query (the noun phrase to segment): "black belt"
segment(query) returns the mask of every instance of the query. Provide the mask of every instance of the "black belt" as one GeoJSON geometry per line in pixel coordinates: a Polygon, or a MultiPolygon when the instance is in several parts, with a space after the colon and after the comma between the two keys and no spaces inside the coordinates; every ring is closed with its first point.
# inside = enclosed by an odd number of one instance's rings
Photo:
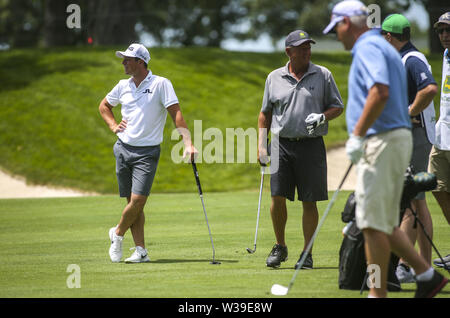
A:
{"type": "Polygon", "coordinates": [[[288,138],[283,137],[279,137],[280,140],[284,140],[288,141],[295,142],[307,139],[318,138],[316,137],[309,137],[304,136],[300,137],[288,138]]]}
{"type": "Polygon", "coordinates": [[[420,128],[425,127],[421,124],[423,123],[412,123],[412,127],[415,128],[420,128]]]}

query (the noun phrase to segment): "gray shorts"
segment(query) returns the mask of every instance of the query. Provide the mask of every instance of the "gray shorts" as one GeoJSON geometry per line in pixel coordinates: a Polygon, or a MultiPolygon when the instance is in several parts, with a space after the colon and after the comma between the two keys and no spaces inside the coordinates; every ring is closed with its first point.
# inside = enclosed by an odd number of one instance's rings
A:
{"type": "MultiPolygon", "coordinates": [[[[415,173],[422,172],[426,172],[428,167],[429,156],[432,146],[427,137],[425,128],[422,127],[412,128],[413,140],[413,151],[411,161],[410,163],[413,167],[415,173]]],[[[425,192],[421,192],[414,198],[420,200],[425,199],[425,192]]]]}
{"type": "Polygon", "coordinates": [[[131,193],[140,195],[149,196],[153,182],[160,155],[160,145],[144,147],[137,147],[125,144],[119,138],[113,148],[114,153],[116,160],[116,172],[118,183],[120,197],[130,197],[131,193]]]}
{"type": "Polygon", "coordinates": [[[271,175],[270,183],[272,196],[279,196],[287,198],[293,202],[295,198],[295,190],[297,189],[298,200],[309,202],[328,200],[327,183],[327,174],[326,151],[322,136],[315,138],[307,138],[296,141],[290,141],[283,138],[279,138],[279,168],[277,172],[271,175]]]}

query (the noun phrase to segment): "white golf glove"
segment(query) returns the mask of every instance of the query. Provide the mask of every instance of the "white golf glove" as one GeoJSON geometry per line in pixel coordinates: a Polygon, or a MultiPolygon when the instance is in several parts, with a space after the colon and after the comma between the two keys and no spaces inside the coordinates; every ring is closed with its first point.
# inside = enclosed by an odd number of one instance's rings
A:
{"type": "Polygon", "coordinates": [[[364,138],[360,136],[356,136],[352,134],[351,134],[349,139],[347,140],[346,145],[346,152],[348,156],[352,163],[356,164],[359,161],[363,154],[363,148],[364,138]]]}
{"type": "Polygon", "coordinates": [[[305,120],[307,131],[308,129],[308,134],[313,134],[314,130],[325,122],[325,116],[323,113],[319,114],[315,113],[310,113],[305,120]]]}

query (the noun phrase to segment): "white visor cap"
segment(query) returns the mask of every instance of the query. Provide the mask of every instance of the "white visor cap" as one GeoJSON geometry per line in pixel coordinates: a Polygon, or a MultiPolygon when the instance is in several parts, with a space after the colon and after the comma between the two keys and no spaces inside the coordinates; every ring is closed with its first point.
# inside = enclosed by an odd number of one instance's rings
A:
{"type": "Polygon", "coordinates": [[[132,43],[126,50],[127,51],[116,51],[116,56],[120,58],[127,57],[135,57],[141,59],[142,59],[147,65],[150,59],[150,54],[146,47],[141,44],[136,43],[132,43]]]}

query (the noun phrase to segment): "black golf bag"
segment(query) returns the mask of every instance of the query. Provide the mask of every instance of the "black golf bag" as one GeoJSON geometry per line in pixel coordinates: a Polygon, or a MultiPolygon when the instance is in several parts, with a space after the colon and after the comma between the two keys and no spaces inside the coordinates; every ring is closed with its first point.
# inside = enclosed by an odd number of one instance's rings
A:
{"type": "MultiPolygon", "coordinates": [[[[348,223],[345,231],[346,233],[339,252],[339,289],[367,289],[366,279],[367,275],[366,270],[367,268],[364,247],[364,240],[363,235],[360,230],[356,227],[355,215],[356,204],[353,191],[349,196],[341,216],[343,222],[348,223]]],[[[419,192],[429,191],[435,188],[437,184],[436,177],[432,174],[422,172],[415,174],[412,166],[409,166],[405,174],[405,179],[400,206],[400,212],[399,225],[406,209],[411,207],[411,202],[419,192]]],[[[388,274],[388,280],[387,287],[389,291],[401,291],[400,284],[396,276],[395,271],[399,259],[395,254],[391,253],[388,274]]],[[[436,252],[440,255],[433,243],[430,239],[432,245],[436,252]]],[[[416,217],[417,221],[423,226],[416,217]]]]}
{"type": "MultiPolygon", "coordinates": [[[[364,238],[362,233],[356,226],[355,216],[356,202],[354,196],[354,191],[348,197],[344,210],[341,215],[342,221],[347,224],[343,241],[340,248],[339,255],[339,289],[359,290],[368,289],[366,282],[367,276],[367,266],[364,247],[364,238]]],[[[401,289],[400,284],[395,274],[396,265],[398,261],[398,257],[391,253],[391,255],[388,272],[388,283],[387,285],[388,291],[400,291],[401,289]]]]}

